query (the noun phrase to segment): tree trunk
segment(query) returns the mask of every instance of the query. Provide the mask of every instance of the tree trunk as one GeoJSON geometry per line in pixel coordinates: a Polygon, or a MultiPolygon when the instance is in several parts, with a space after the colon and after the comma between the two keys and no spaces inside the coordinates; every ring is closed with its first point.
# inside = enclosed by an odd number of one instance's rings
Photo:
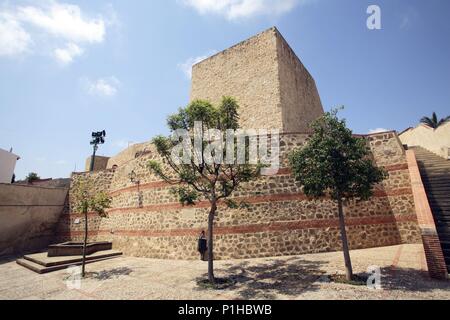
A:
{"type": "Polygon", "coordinates": [[[87,210],[84,210],[85,223],[84,232],[83,253],[82,260],[82,276],[84,279],[85,275],[85,271],[86,257],[86,249],[88,237],[88,215],[87,210]]]}
{"type": "Polygon", "coordinates": [[[338,201],[339,221],[340,225],[341,237],[345,263],[346,271],[346,277],[348,281],[351,281],[353,277],[353,273],[350,255],[349,250],[347,235],[345,225],[345,221],[343,209],[343,203],[341,198],[339,198],[338,201]]]}
{"type": "Polygon", "coordinates": [[[217,207],[215,200],[211,205],[211,209],[208,218],[208,248],[207,246],[208,252],[208,279],[211,284],[215,284],[215,279],[214,274],[213,263],[214,259],[213,254],[213,229],[215,214],[217,207]]]}

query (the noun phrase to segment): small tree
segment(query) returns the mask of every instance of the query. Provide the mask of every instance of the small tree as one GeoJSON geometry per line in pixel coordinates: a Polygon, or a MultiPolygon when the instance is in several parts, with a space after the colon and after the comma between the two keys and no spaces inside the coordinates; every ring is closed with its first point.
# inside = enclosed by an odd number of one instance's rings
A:
{"type": "Polygon", "coordinates": [[[448,116],[439,120],[436,113],[434,111],[431,118],[427,117],[423,117],[420,122],[434,129],[436,129],[448,121],[450,121],[450,116],[448,116]]]}
{"type": "Polygon", "coordinates": [[[86,248],[88,240],[88,212],[94,212],[98,214],[102,217],[107,217],[105,209],[109,208],[111,203],[111,199],[105,191],[97,192],[93,183],[88,177],[83,177],[76,180],[75,181],[71,189],[71,197],[72,211],[78,213],[84,214],[84,237],[83,246],[82,269],[82,277],[85,277],[86,252],[86,248]]]}
{"type": "Polygon", "coordinates": [[[365,200],[372,196],[372,188],[374,184],[379,183],[385,178],[386,174],[383,170],[374,166],[370,157],[369,149],[365,139],[352,136],[351,130],[347,128],[345,120],[337,119],[337,109],[324,115],[312,123],[313,134],[306,146],[291,153],[289,160],[296,180],[300,182],[306,195],[315,198],[322,197],[328,194],[333,200],[337,202],[343,251],[345,260],[346,276],[349,281],[353,278],[353,274],[346,231],[343,205],[343,201],[354,198],[365,200]]]}
{"type": "Polygon", "coordinates": [[[40,180],[40,178],[37,173],[33,172],[31,172],[26,176],[25,180],[29,183],[31,183],[35,181],[40,180]]]}
{"type": "MultiPolygon", "coordinates": [[[[178,112],[168,118],[168,127],[174,135],[180,128],[188,133],[189,150],[182,151],[192,155],[181,163],[172,157],[173,149],[179,142],[163,136],[156,137],[153,141],[159,154],[163,159],[162,163],[157,161],[150,161],[148,165],[151,171],[167,182],[177,186],[172,188],[172,192],[176,194],[180,202],[184,205],[195,205],[198,200],[207,200],[210,204],[208,219],[208,279],[210,283],[215,284],[215,279],[213,269],[213,232],[214,222],[219,202],[223,201],[228,207],[235,208],[240,205],[229,198],[233,193],[243,182],[247,182],[257,177],[260,173],[261,165],[238,164],[236,161],[225,164],[222,160],[228,156],[225,150],[221,155],[217,151],[210,153],[213,159],[207,161],[203,149],[209,141],[203,141],[202,135],[202,148],[200,152],[191,146],[196,144],[193,134],[196,122],[201,122],[202,132],[212,129],[220,130],[221,139],[225,140],[226,131],[230,129],[235,130],[239,128],[238,121],[238,104],[233,98],[225,97],[217,108],[207,101],[198,100],[194,101],[185,108],[181,108],[178,112]]],[[[228,152],[236,153],[236,148],[228,152]]],[[[178,156],[182,156],[181,152],[178,156]]]]}

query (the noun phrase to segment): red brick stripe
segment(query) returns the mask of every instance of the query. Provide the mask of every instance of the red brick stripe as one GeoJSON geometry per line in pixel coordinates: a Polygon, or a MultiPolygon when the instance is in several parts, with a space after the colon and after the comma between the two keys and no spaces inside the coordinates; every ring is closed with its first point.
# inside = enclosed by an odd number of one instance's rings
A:
{"type": "MultiPolygon", "coordinates": [[[[266,232],[280,232],[309,229],[339,228],[339,219],[317,219],[315,220],[304,220],[294,221],[274,222],[266,224],[258,224],[239,226],[218,226],[214,229],[216,235],[239,234],[266,232]]],[[[186,229],[146,230],[116,230],[112,233],[108,230],[93,231],[89,232],[89,236],[104,235],[109,235],[113,234],[118,236],[137,237],[166,237],[197,236],[201,229],[186,229]]],[[[360,218],[346,218],[346,226],[376,225],[391,224],[405,222],[417,222],[415,215],[391,215],[389,216],[366,217],[360,218]]],[[[59,233],[59,236],[79,236],[83,235],[83,231],[72,231],[65,233],[59,233]]]]}
{"type": "MultiPolygon", "coordinates": [[[[309,199],[304,193],[294,193],[290,194],[264,195],[260,196],[246,197],[234,198],[235,201],[243,201],[249,204],[255,204],[269,202],[296,201],[308,200],[309,199]]],[[[173,203],[156,204],[140,207],[136,207],[114,208],[107,210],[108,214],[125,213],[136,213],[149,212],[173,210],[179,210],[187,207],[177,202],[173,203]]],[[[392,190],[387,192],[383,190],[374,190],[374,197],[382,197],[393,196],[408,195],[412,194],[411,188],[399,188],[401,189],[392,190]]],[[[190,208],[209,208],[210,204],[208,201],[200,201],[195,205],[190,208]]],[[[83,215],[76,213],[71,213],[71,215],[83,215]]],[[[94,213],[89,213],[89,215],[97,215],[94,213]]],[[[328,197],[324,197],[324,199],[331,199],[328,197]]]]}
{"type": "MultiPolygon", "coordinates": [[[[134,186],[127,187],[110,192],[110,196],[115,196],[119,195],[123,193],[140,191],[161,188],[165,188],[171,185],[164,181],[155,181],[151,182],[134,186]]],[[[385,166],[384,169],[389,172],[403,170],[408,170],[408,163],[403,163],[405,164],[400,164],[385,166]]],[[[282,168],[278,171],[277,175],[290,175],[292,172],[290,168],[282,168]]]]}
{"type": "Polygon", "coordinates": [[[145,183],[147,184],[142,184],[138,186],[133,186],[121,189],[111,192],[110,191],[110,196],[116,196],[123,193],[140,191],[145,190],[161,188],[165,188],[170,186],[171,185],[164,181],[154,181],[156,182],[145,183]]]}
{"type": "Polygon", "coordinates": [[[406,163],[402,163],[404,164],[398,164],[386,166],[385,165],[384,169],[389,172],[403,170],[408,170],[408,164],[406,163]]]}

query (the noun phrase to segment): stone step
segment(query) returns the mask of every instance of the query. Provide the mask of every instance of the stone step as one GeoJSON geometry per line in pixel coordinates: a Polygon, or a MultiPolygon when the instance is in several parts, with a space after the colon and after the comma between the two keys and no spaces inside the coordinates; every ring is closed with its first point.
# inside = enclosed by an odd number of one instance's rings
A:
{"type": "Polygon", "coordinates": [[[450,265],[450,256],[446,256],[448,257],[444,256],[445,261],[448,268],[450,265]]]}
{"type": "Polygon", "coordinates": [[[450,196],[448,191],[438,191],[430,189],[429,190],[430,194],[431,193],[429,197],[433,199],[442,200],[446,200],[450,201],[450,196]]]}
{"type": "Polygon", "coordinates": [[[443,212],[449,211],[450,209],[450,204],[448,203],[437,201],[430,199],[432,200],[429,200],[430,207],[431,207],[433,211],[433,209],[440,210],[443,212]]]}
{"type": "Polygon", "coordinates": [[[433,195],[439,195],[446,196],[450,198],[450,186],[446,186],[442,185],[443,186],[437,186],[429,185],[426,189],[433,193],[433,195]]]}
{"type": "Polygon", "coordinates": [[[448,216],[441,216],[435,215],[434,217],[436,225],[447,224],[445,225],[449,224],[450,226],[450,215],[448,216]]]}
{"type": "MultiPolygon", "coordinates": [[[[48,273],[68,268],[72,266],[78,266],[82,264],[81,262],[64,264],[48,267],[46,267],[42,265],[23,258],[16,260],[16,263],[28,269],[37,273],[42,274],[48,273]]],[[[86,264],[89,264],[102,261],[116,258],[117,256],[109,256],[111,257],[102,258],[86,261],[86,264]]]]}
{"type": "Polygon", "coordinates": [[[450,165],[448,164],[437,163],[433,163],[421,162],[423,163],[419,163],[419,168],[424,169],[425,172],[442,171],[447,171],[447,173],[450,169],[450,165]]]}
{"type": "Polygon", "coordinates": [[[434,175],[430,174],[428,175],[422,174],[421,177],[424,184],[443,184],[448,183],[450,182],[450,178],[448,176],[440,174],[434,175]]]}
{"type": "Polygon", "coordinates": [[[450,233],[446,232],[443,232],[439,231],[439,227],[437,227],[439,235],[439,239],[441,239],[441,241],[448,242],[450,242],[450,233]]]}
{"type": "Polygon", "coordinates": [[[437,217],[441,218],[445,218],[450,216],[450,211],[448,210],[444,210],[435,206],[436,207],[431,207],[432,210],[434,215],[437,217]]]}
{"type": "MultiPolygon", "coordinates": [[[[16,259],[16,263],[35,272],[42,274],[60,270],[65,269],[71,266],[78,266],[82,264],[82,256],[58,257],[47,257],[47,253],[38,253],[38,254],[23,256],[25,257],[17,260],[16,259]]],[[[107,250],[109,251],[98,252],[87,257],[86,258],[86,264],[88,264],[106,260],[115,258],[120,256],[123,254],[119,251],[115,250],[107,250]]]]}
{"type": "Polygon", "coordinates": [[[450,257],[450,249],[444,249],[443,247],[443,252],[444,256],[446,256],[450,257]]]}
{"type": "Polygon", "coordinates": [[[441,245],[443,250],[450,250],[450,241],[443,239],[441,239],[441,245]]]}
{"type": "Polygon", "coordinates": [[[450,242],[450,232],[448,228],[436,226],[438,227],[436,228],[439,235],[439,239],[442,241],[450,242]]]}
{"type": "Polygon", "coordinates": [[[443,205],[450,204],[450,202],[447,197],[439,197],[439,196],[435,198],[428,198],[430,205],[433,204],[435,204],[437,206],[443,205]]]}
{"type": "MultiPolygon", "coordinates": [[[[52,257],[48,257],[46,252],[42,253],[27,255],[23,257],[24,259],[41,265],[45,267],[50,267],[59,265],[64,264],[70,264],[77,263],[82,261],[82,256],[72,256],[52,257]]],[[[99,251],[90,255],[86,255],[86,261],[96,260],[99,259],[117,256],[122,255],[121,251],[113,250],[106,250],[104,251],[99,251]]]]}
{"type": "Polygon", "coordinates": [[[450,162],[420,147],[413,147],[414,152],[415,152],[419,169],[429,202],[434,218],[439,238],[444,255],[448,270],[450,271],[450,162]]]}

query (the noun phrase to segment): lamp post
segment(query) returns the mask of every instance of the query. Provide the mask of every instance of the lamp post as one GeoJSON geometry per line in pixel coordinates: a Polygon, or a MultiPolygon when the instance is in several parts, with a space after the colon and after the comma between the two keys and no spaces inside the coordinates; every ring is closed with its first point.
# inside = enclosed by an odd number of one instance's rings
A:
{"type": "Polygon", "coordinates": [[[90,143],[93,147],[93,154],[91,158],[90,169],[91,172],[94,171],[94,167],[95,161],[96,152],[98,149],[98,145],[100,144],[104,144],[105,142],[106,132],[104,129],[103,131],[97,132],[92,132],[92,140],[90,143]]]}

